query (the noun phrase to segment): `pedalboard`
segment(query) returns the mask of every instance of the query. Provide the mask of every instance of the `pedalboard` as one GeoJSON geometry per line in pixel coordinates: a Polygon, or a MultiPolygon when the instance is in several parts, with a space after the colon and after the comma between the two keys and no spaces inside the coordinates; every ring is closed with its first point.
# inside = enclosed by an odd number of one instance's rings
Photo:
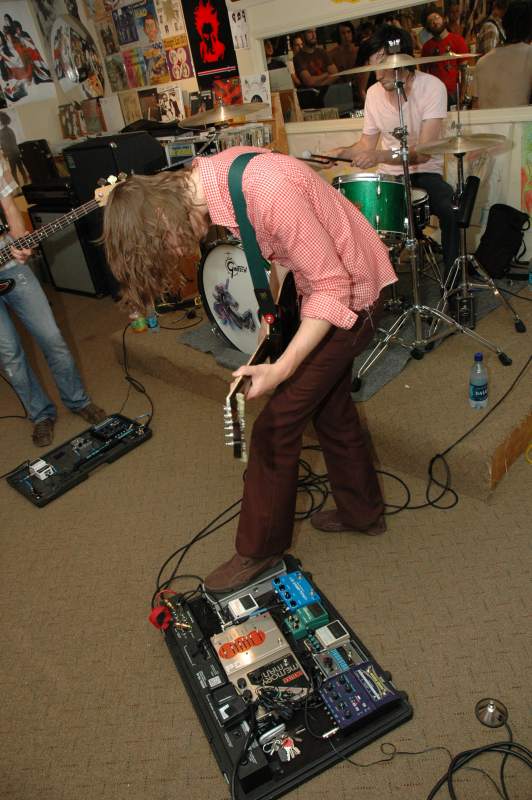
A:
{"type": "Polygon", "coordinates": [[[112,414],[100,423],[89,428],[37,459],[20,466],[10,473],[6,479],[9,485],[19,492],[35,506],[42,507],[85,480],[94,469],[104,463],[111,463],[146,441],[153,435],[151,429],[120,414],[112,414]]]}
{"type": "Polygon", "coordinates": [[[279,565],[252,584],[225,596],[210,597],[204,593],[188,600],[178,594],[163,602],[170,611],[164,631],[167,645],[222,772],[238,800],[274,800],[411,718],[413,712],[405,694],[397,689],[387,674],[293,556],[288,556],[279,565]]]}

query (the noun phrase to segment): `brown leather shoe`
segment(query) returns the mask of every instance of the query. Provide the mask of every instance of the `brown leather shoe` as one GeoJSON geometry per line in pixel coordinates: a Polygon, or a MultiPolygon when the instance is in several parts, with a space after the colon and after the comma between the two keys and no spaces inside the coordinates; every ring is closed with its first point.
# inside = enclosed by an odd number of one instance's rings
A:
{"type": "Polygon", "coordinates": [[[91,402],[86,406],[76,410],[72,413],[78,414],[80,416],[90,424],[95,425],[107,418],[107,413],[102,409],[91,402]]]}
{"type": "Polygon", "coordinates": [[[32,438],[34,444],[39,447],[45,447],[51,445],[53,439],[55,419],[50,418],[46,418],[34,424],[32,438]]]}
{"type": "Polygon", "coordinates": [[[262,558],[243,557],[236,553],[230,560],[222,564],[208,575],[204,581],[205,589],[210,592],[221,593],[233,591],[249,583],[260,574],[278,564],[281,560],[281,556],[274,556],[262,558]]]}
{"type": "Polygon", "coordinates": [[[310,519],[312,526],[318,530],[326,532],[353,532],[364,533],[368,535],[376,535],[384,533],[387,529],[386,523],[384,517],[380,516],[377,520],[366,527],[355,528],[346,524],[340,519],[339,512],[335,509],[331,510],[321,511],[312,515],[310,519]]]}

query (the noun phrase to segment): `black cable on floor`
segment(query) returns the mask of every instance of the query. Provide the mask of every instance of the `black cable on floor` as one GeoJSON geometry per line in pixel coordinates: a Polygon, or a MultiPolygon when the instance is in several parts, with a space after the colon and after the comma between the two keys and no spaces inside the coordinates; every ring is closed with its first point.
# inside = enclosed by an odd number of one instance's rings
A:
{"type": "Polygon", "coordinates": [[[24,412],[24,415],[6,415],[0,416],[0,420],[11,419],[28,419],[28,415],[27,411],[22,402],[19,396],[10,382],[5,376],[0,373],[0,378],[12,389],[16,396],[24,412]]]}
{"type": "Polygon", "coordinates": [[[128,393],[124,402],[122,405],[121,410],[124,408],[128,398],[131,387],[138,392],[146,397],[150,405],[151,410],[144,427],[149,428],[152,422],[154,414],[154,404],[144,385],[137,379],[130,375],[128,367],[128,361],[126,343],[126,335],[127,331],[130,327],[129,321],[124,328],[122,336],[123,370],[124,368],[125,379],[128,383],[128,393]]]}

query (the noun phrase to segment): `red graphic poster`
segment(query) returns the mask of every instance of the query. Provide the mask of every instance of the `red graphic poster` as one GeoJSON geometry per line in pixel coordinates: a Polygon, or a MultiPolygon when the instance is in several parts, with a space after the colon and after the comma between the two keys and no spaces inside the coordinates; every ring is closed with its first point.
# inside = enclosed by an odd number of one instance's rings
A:
{"type": "Polygon", "coordinates": [[[237,77],[238,73],[236,58],[225,0],[190,0],[182,5],[193,60],[197,78],[200,88],[206,88],[210,86],[215,75],[225,78],[237,77]]]}

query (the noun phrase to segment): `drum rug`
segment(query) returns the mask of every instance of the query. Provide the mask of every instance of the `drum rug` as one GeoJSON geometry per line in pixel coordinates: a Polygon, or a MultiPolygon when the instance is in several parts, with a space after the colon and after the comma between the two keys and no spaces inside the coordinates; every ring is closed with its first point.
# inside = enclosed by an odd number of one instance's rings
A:
{"type": "MultiPolygon", "coordinates": [[[[248,361],[249,356],[230,346],[224,338],[213,331],[217,326],[203,325],[180,334],[180,342],[204,353],[212,353],[217,363],[233,371],[248,361]]],[[[388,347],[380,358],[364,373],[361,389],[352,395],[355,401],[365,401],[401,372],[410,358],[410,352],[400,345],[395,343],[388,347]]],[[[500,300],[487,290],[475,292],[475,306],[476,320],[480,319],[501,305],[500,300]]],[[[431,280],[422,284],[422,303],[435,308],[439,298],[439,287],[431,280]]],[[[354,378],[378,340],[376,336],[368,349],[355,359],[353,365],[354,378]]],[[[401,329],[401,336],[407,343],[411,342],[415,334],[413,317],[401,329]]],[[[506,280],[497,280],[496,284],[500,288],[516,292],[520,291],[522,285],[506,280]]],[[[380,324],[381,329],[388,329],[398,317],[397,313],[385,313],[380,324]]],[[[409,294],[409,277],[401,273],[397,292],[401,296],[404,283],[404,293],[409,294]]],[[[431,357],[443,339],[436,343],[434,350],[427,353],[425,357],[431,357]]],[[[513,322],[508,314],[508,325],[513,326],[513,322]]]]}

